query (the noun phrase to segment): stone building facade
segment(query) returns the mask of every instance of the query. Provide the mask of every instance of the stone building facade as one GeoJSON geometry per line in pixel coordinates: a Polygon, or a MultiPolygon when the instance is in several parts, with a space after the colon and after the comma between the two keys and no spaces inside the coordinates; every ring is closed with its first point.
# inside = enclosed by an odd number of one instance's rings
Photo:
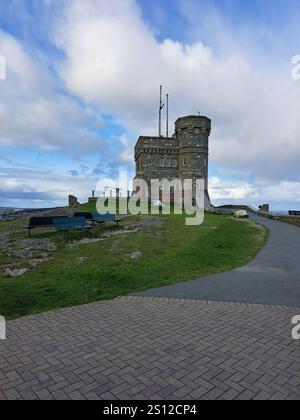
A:
{"type": "Polygon", "coordinates": [[[205,205],[206,209],[210,207],[210,201],[208,191],[208,167],[209,145],[209,138],[211,131],[211,120],[204,116],[186,116],[178,119],[175,124],[175,134],[171,137],[151,137],[141,136],[138,141],[135,147],[136,177],[146,180],[149,185],[152,179],[161,179],[165,178],[171,181],[173,178],[186,179],[204,179],[205,185],[205,205]]]}

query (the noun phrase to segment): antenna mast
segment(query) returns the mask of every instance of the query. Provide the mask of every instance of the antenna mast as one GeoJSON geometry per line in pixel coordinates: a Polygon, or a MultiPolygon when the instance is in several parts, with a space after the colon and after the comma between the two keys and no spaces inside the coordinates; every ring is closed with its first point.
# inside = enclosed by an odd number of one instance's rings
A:
{"type": "Polygon", "coordinates": [[[159,113],[159,137],[162,137],[161,128],[161,124],[162,118],[161,120],[162,112],[163,107],[164,109],[164,104],[162,102],[162,85],[160,85],[160,96],[159,113]]]}
{"type": "Polygon", "coordinates": [[[168,139],[169,135],[169,94],[167,94],[166,97],[166,136],[168,139]]]}

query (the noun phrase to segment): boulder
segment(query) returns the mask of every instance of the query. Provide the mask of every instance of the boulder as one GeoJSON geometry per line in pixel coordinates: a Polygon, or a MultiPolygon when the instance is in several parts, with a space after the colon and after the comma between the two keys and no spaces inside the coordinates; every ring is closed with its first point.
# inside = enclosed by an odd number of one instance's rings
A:
{"type": "Polygon", "coordinates": [[[22,276],[30,270],[23,268],[25,269],[18,269],[10,270],[12,269],[7,269],[4,271],[4,275],[7,277],[17,277],[22,276]]]}
{"type": "Polygon", "coordinates": [[[136,260],[142,257],[143,255],[144,254],[140,251],[135,251],[130,254],[130,257],[132,260],[136,260]]]}
{"type": "Polygon", "coordinates": [[[234,217],[239,218],[248,218],[249,216],[247,212],[248,211],[243,210],[239,210],[234,213],[234,217]]]}

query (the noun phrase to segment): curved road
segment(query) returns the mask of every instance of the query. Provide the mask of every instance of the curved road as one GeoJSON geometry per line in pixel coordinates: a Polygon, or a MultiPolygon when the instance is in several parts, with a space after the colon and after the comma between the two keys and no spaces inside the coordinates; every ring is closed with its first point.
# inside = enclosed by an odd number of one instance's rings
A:
{"type": "Polygon", "coordinates": [[[250,218],[265,226],[271,231],[268,242],[254,259],[246,266],[231,271],[210,276],[203,278],[149,290],[144,292],[134,293],[139,296],[146,296],[202,300],[240,302],[246,303],[273,304],[292,306],[300,306],[300,231],[299,227],[285,223],[266,219],[254,214],[250,218]]]}

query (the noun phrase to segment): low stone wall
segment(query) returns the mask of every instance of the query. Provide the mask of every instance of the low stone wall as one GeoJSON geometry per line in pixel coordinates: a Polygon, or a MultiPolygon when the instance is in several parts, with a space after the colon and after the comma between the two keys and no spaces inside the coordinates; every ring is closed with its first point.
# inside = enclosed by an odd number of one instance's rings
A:
{"type": "Polygon", "coordinates": [[[251,206],[247,205],[223,205],[225,206],[213,207],[213,210],[228,210],[232,210],[232,212],[239,210],[245,210],[249,212],[259,213],[258,209],[255,208],[251,206]]]}
{"type": "Polygon", "coordinates": [[[268,218],[272,220],[275,220],[291,224],[294,224],[300,227],[300,216],[281,215],[276,215],[269,213],[261,212],[257,212],[257,214],[263,217],[268,218]]]}

